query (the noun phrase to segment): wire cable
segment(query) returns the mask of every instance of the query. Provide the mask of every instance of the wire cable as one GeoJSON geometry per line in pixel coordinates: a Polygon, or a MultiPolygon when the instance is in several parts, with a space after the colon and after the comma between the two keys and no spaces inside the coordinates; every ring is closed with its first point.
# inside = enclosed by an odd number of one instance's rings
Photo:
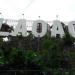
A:
{"type": "Polygon", "coordinates": [[[31,0],[29,4],[23,9],[24,11],[22,12],[25,12],[32,4],[35,0],[31,0]]]}

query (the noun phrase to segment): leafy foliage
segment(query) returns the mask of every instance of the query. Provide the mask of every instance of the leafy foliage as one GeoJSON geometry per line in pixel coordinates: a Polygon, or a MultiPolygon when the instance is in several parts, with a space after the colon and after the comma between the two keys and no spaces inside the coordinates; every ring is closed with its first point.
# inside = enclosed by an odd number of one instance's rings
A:
{"type": "Polygon", "coordinates": [[[73,38],[68,34],[70,33],[66,33],[66,34],[63,38],[59,39],[61,38],[53,38],[55,37],[49,38],[48,34],[47,36],[46,34],[45,37],[39,39],[39,43],[41,48],[40,49],[39,51],[35,50],[38,46],[37,47],[37,43],[38,45],[37,40],[38,42],[37,38],[33,37],[31,33],[28,37],[25,38],[21,36],[13,37],[10,36],[10,41],[5,42],[2,40],[2,36],[0,39],[0,70],[8,70],[6,69],[13,70],[21,70],[15,73],[19,74],[17,73],[21,74],[34,75],[60,75],[64,74],[62,75],[74,75],[75,62],[74,58],[75,60],[75,51],[73,45],[74,47],[74,38],[73,38]],[[36,48],[34,47],[32,46],[36,46],[36,48]],[[72,69],[74,70],[71,70],[72,69]]]}

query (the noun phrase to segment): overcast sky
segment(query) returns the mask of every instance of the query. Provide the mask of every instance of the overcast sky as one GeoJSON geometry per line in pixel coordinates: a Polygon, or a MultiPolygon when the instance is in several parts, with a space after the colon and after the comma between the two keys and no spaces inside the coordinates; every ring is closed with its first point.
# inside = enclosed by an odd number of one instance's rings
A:
{"type": "Polygon", "coordinates": [[[24,18],[28,20],[33,20],[38,19],[38,16],[41,16],[41,19],[51,21],[49,20],[53,20],[56,19],[56,15],[60,15],[59,16],[58,18],[63,21],[64,19],[64,21],[68,21],[75,20],[75,0],[0,0],[0,12],[2,13],[2,17],[4,18],[13,19],[19,19],[23,17],[22,15],[24,12],[24,15],[25,13],[24,18]]]}

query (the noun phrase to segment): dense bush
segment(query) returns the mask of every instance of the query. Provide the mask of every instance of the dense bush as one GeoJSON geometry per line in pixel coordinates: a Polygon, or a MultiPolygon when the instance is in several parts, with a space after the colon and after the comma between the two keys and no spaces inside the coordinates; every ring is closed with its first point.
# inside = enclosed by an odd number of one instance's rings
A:
{"type": "Polygon", "coordinates": [[[74,75],[75,63],[75,57],[74,42],[74,38],[72,38],[67,32],[66,35],[62,38],[53,38],[55,37],[49,38],[48,35],[44,35],[46,36],[42,38],[39,38],[39,39],[32,36],[32,34],[27,38],[26,36],[25,38],[21,36],[13,37],[10,36],[9,38],[10,40],[6,42],[4,42],[2,38],[4,37],[1,37],[0,40],[0,71],[1,71],[0,73],[4,75],[4,74],[7,75],[14,75],[14,71],[12,70],[15,70],[16,74],[19,75],[26,75],[24,74],[29,75],[74,75]],[[40,45],[39,48],[40,46],[39,50],[37,49],[38,47],[38,45],[40,45]],[[11,72],[6,71],[8,70],[11,70],[11,72]],[[34,47],[35,45],[36,47],[34,47]],[[36,48],[37,50],[35,50],[36,48]]]}

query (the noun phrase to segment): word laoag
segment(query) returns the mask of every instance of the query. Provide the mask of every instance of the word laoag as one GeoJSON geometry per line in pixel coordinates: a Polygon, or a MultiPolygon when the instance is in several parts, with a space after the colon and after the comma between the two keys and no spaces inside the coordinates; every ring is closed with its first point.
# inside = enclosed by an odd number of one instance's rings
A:
{"type": "MultiPolygon", "coordinates": [[[[28,35],[27,34],[26,21],[25,19],[22,19],[18,20],[18,23],[15,29],[13,29],[15,30],[10,33],[11,32],[2,32],[1,30],[0,35],[1,36],[9,36],[9,35],[13,36],[17,36],[19,34],[23,35],[21,36],[27,37],[28,35]]],[[[34,22],[32,26],[32,34],[36,37],[43,37],[47,32],[47,23],[45,21],[41,20],[38,20],[34,21],[34,22]]],[[[56,37],[57,33],[58,35],[59,33],[60,37],[63,37],[65,33],[64,32],[61,22],[59,20],[55,20],[54,19],[53,24],[51,31],[51,35],[52,37],[56,37]]],[[[68,28],[69,32],[73,38],[74,36],[75,38],[75,29],[74,24],[75,26],[75,21],[71,21],[70,23],[69,21],[68,28]]],[[[0,30],[2,25],[2,24],[4,20],[3,18],[0,18],[0,30]]]]}

